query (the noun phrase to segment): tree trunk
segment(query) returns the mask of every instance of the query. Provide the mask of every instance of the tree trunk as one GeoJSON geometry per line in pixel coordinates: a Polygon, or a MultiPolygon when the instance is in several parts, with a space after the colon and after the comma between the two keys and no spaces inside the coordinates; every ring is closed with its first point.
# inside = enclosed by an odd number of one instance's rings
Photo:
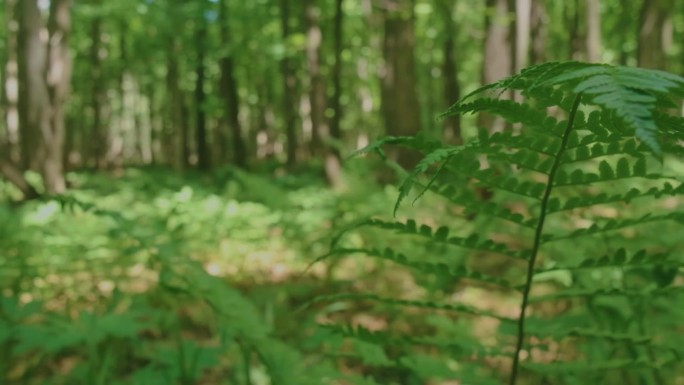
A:
{"type": "Polygon", "coordinates": [[[516,16],[515,23],[515,61],[514,72],[518,73],[527,66],[529,61],[530,43],[531,27],[532,23],[531,19],[532,13],[532,0],[516,0],[515,7],[515,12],[516,16]]]}
{"type": "Polygon", "coordinates": [[[53,194],[63,192],[66,187],[63,168],[64,122],[64,113],[63,106],[66,98],[70,77],[71,65],[68,48],[68,43],[70,28],[70,0],[54,0],[50,2],[49,20],[46,29],[36,0],[26,0],[20,2],[18,7],[20,24],[19,43],[19,68],[20,90],[19,94],[20,116],[20,129],[22,149],[23,165],[38,170],[43,177],[46,193],[53,194]]]}
{"type": "MultiPolygon", "coordinates": [[[[129,25],[124,19],[118,22],[119,31],[118,36],[119,53],[118,64],[118,89],[119,105],[117,110],[113,111],[106,103],[106,95],[101,96],[100,103],[105,102],[104,106],[100,104],[100,124],[105,125],[99,129],[101,143],[98,144],[102,149],[100,154],[95,153],[95,160],[101,167],[118,168],[122,167],[124,162],[125,136],[135,127],[131,116],[134,106],[133,102],[134,98],[132,89],[133,81],[132,76],[128,70],[129,49],[128,44],[129,25]],[[112,112],[116,114],[116,121],[110,121],[112,112]],[[100,157],[104,157],[103,161],[100,157]]],[[[103,91],[106,86],[102,85],[103,91]]]]}
{"type": "Polygon", "coordinates": [[[309,95],[311,127],[311,154],[318,155],[325,153],[323,146],[329,134],[329,127],[325,117],[326,101],[326,88],[324,79],[321,72],[322,33],[319,23],[320,14],[320,9],[316,4],[316,0],[305,0],[305,18],[307,30],[306,53],[307,63],[307,67],[309,78],[309,95]]]}
{"type": "MultiPolygon", "coordinates": [[[[226,114],[227,122],[230,128],[232,144],[232,158],[235,165],[241,168],[247,168],[247,152],[245,140],[243,135],[239,117],[239,103],[238,86],[234,71],[234,63],[232,53],[228,53],[220,60],[221,76],[221,92],[226,104],[226,114]]],[[[230,34],[227,22],[228,13],[226,4],[227,0],[220,0],[221,40],[225,46],[230,46],[230,34]]]]}
{"type": "Polygon", "coordinates": [[[167,60],[166,85],[169,107],[169,121],[167,129],[167,147],[171,149],[170,155],[173,160],[173,165],[180,169],[185,168],[189,166],[189,149],[188,136],[183,98],[179,83],[180,72],[178,58],[180,51],[178,40],[176,37],[171,37],[169,41],[169,46],[167,60]]]}
{"type": "Polygon", "coordinates": [[[667,49],[665,45],[665,34],[664,28],[666,28],[671,17],[671,12],[673,4],[668,0],[644,0],[641,8],[637,52],[637,62],[639,67],[658,69],[665,69],[667,49]]]}
{"type": "MultiPolygon", "coordinates": [[[[458,80],[459,67],[455,49],[455,39],[457,35],[456,24],[453,19],[453,4],[445,0],[439,0],[440,12],[444,17],[444,31],[445,39],[443,43],[443,52],[444,58],[442,66],[443,82],[443,90],[445,105],[446,109],[461,98],[461,94],[460,86],[458,80]]],[[[445,119],[444,124],[444,139],[455,144],[459,144],[463,143],[461,131],[461,116],[457,115],[445,119]]]]}
{"type": "Polygon", "coordinates": [[[51,0],[50,5],[50,14],[48,22],[49,37],[46,79],[50,104],[50,123],[43,135],[45,154],[43,166],[43,177],[47,193],[63,193],[66,188],[66,182],[64,176],[63,158],[65,131],[65,113],[64,108],[68,94],[72,66],[69,48],[69,40],[71,29],[71,0],[51,0]]]}
{"type": "MultiPolygon", "coordinates": [[[[390,0],[385,2],[385,34],[383,48],[384,64],[382,80],[382,110],[387,133],[391,135],[403,136],[416,134],[420,129],[420,109],[417,92],[418,92],[415,70],[414,49],[415,44],[413,0],[390,0]]],[[[404,168],[413,168],[420,158],[418,153],[403,149],[396,149],[389,155],[404,168]]]]}
{"type": "Polygon", "coordinates": [[[7,38],[6,42],[7,52],[7,56],[5,66],[3,90],[3,105],[5,113],[3,117],[6,127],[5,138],[6,152],[8,159],[15,163],[20,161],[19,142],[19,113],[18,109],[19,89],[17,50],[18,21],[16,18],[16,0],[6,0],[6,10],[5,10],[7,30],[7,38]]]}
{"type": "Polygon", "coordinates": [[[584,36],[581,32],[581,11],[582,5],[580,0],[574,0],[574,5],[572,1],[568,1],[564,3],[565,9],[565,13],[568,18],[567,22],[569,26],[570,34],[569,41],[570,43],[568,47],[569,51],[568,58],[571,60],[581,60],[582,56],[583,48],[586,43],[584,36]]]}
{"type": "Polygon", "coordinates": [[[530,20],[531,47],[530,56],[530,60],[531,64],[538,64],[546,62],[546,49],[547,35],[548,17],[544,0],[532,0],[532,4],[530,20]]]}
{"type": "MultiPolygon", "coordinates": [[[[196,111],[196,148],[198,161],[197,165],[200,170],[208,170],[211,165],[207,134],[205,106],[206,95],[204,90],[205,76],[205,47],[207,34],[205,22],[202,20],[196,32],[195,41],[197,45],[195,97],[196,111]]],[[[200,17],[204,17],[202,13],[200,17]]]]}
{"type": "MultiPolygon", "coordinates": [[[[484,53],[482,79],[482,84],[487,84],[498,81],[510,75],[513,67],[511,32],[509,17],[509,4],[507,0],[487,0],[487,11],[485,17],[486,35],[484,43],[484,53]]],[[[478,127],[482,127],[491,132],[503,131],[505,128],[505,121],[498,117],[494,117],[491,115],[483,113],[478,115],[478,127]]],[[[505,98],[510,98],[512,93],[506,92],[500,97],[505,98]]]]}
{"type": "Polygon", "coordinates": [[[587,50],[587,61],[592,62],[601,62],[601,30],[600,7],[599,0],[586,0],[587,29],[586,27],[587,35],[587,44],[586,42],[587,50]]]}
{"type": "Polygon", "coordinates": [[[340,145],[342,140],[341,125],[342,111],[341,107],[342,85],[342,64],[343,36],[343,0],[335,0],[335,13],[333,29],[333,38],[334,62],[331,75],[333,86],[333,94],[330,103],[333,114],[330,120],[330,136],[333,142],[333,146],[327,146],[327,150],[325,162],[325,172],[328,183],[335,187],[341,185],[341,160],[340,151],[335,147],[340,145]]]}
{"type": "MultiPolygon", "coordinates": [[[[287,164],[290,169],[295,166],[297,161],[297,151],[296,116],[297,104],[295,71],[292,67],[292,61],[289,56],[289,52],[286,52],[280,64],[281,74],[283,81],[283,121],[285,129],[287,141],[286,148],[287,164]]],[[[282,34],[283,41],[287,42],[291,34],[291,29],[289,25],[290,13],[290,4],[289,0],[280,0],[280,10],[282,34]]]]}
{"type": "Polygon", "coordinates": [[[41,134],[49,129],[49,100],[45,78],[45,73],[47,66],[47,51],[44,37],[46,33],[38,5],[36,0],[23,0],[18,3],[17,11],[20,26],[18,39],[19,85],[19,105],[20,143],[23,169],[30,169],[39,170],[42,157],[40,150],[41,134]]]}
{"type": "Polygon", "coordinates": [[[102,47],[101,43],[102,17],[96,16],[92,21],[90,35],[91,40],[90,55],[91,80],[92,90],[91,100],[92,120],[92,138],[90,151],[92,151],[92,158],[95,160],[96,168],[101,169],[107,167],[107,154],[109,138],[103,123],[102,108],[105,103],[104,80],[102,65],[100,54],[102,47]]]}

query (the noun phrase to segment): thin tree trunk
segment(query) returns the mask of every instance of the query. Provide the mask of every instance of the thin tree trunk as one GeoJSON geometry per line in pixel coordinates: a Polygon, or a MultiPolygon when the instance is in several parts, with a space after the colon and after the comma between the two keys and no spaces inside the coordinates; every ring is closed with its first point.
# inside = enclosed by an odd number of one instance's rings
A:
{"type": "Polygon", "coordinates": [[[171,158],[175,161],[174,166],[181,169],[188,166],[189,156],[189,147],[183,98],[179,85],[179,80],[180,72],[178,58],[180,51],[178,40],[176,37],[170,37],[167,62],[166,84],[169,106],[168,110],[169,114],[169,123],[167,137],[168,142],[167,147],[173,149],[170,153],[171,158]]]}
{"type": "Polygon", "coordinates": [[[2,104],[4,111],[3,119],[5,124],[5,141],[6,155],[8,159],[15,163],[20,161],[19,144],[19,113],[18,109],[19,89],[17,52],[17,41],[19,24],[16,18],[16,0],[6,0],[5,14],[6,18],[7,32],[6,49],[7,47],[7,60],[4,64],[4,76],[2,104]]]}
{"type": "Polygon", "coordinates": [[[342,140],[341,126],[342,112],[341,106],[342,86],[342,64],[343,36],[343,23],[344,19],[343,6],[343,0],[335,0],[335,13],[333,31],[333,38],[334,62],[331,75],[333,86],[333,94],[330,100],[330,106],[333,112],[330,122],[330,136],[333,141],[333,145],[327,147],[325,166],[326,177],[329,183],[333,186],[339,186],[341,183],[341,159],[340,152],[336,146],[340,145],[342,140]]]}
{"type": "MultiPolygon", "coordinates": [[[[287,141],[286,146],[287,164],[290,169],[297,164],[297,151],[296,116],[297,105],[296,88],[296,80],[294,70],[292,67],[292,61],[289,57],[287,51],[280,64],[283,83],[283,121],[285,129],[287,141]]],[[[283,41],[287,41],[291,33],[291,29],[289,25],[290,13],[290,4],[289,0],[280,0],[280,10],[282,34],[283,41]]]]}
{"type": "Polygon", "coordinates": [[[196,118],[196,146],[198,163],[197,165],[200,170],[208,170],[211,165],[211,159],[209,151],[207,130],[206,121],[205,105],[206,95],[204,90],[205,76],[205,54],[206,26],[202,20],[196,32],[195,41],[197,45],[196,81],[195,88],[196,118]]]}
{"type": "Polygon", "coordinates": [[[93,116],[92,121],[92,137],[91,146],[92,156],[96,164],[96,168],[101,169],[107,166],[108,135],[104,127],[102,115],[102,109],[105,102],[102,62],[100,58],[102,21],[101,17],[95,16],[92,21],[90,35],[91,39],[90,56],[91,80],[92,87],[91,104],[91,108],[93,116]]]}
{"type": "Polygon", "coordinates": [[[50,4],[50,16],[48,22],[49,39],[48,48],[48,64],[46,77],[51,108],[50,124],[49,131],[43,134],[46,155],[43,167],[43,177],[47,193],[61,193],[66,190],[66,181],[64,175],[63,155],[65,136],[65,105],[67,98],[71,76],[72,64],[69,49],[69,40],[71,29],[71,0],[52,0],[50,4]]]}
{"type": "MultiPolygon", "coordinates": [[[[444,102],[446,108],[459,100],[461,96],[461,90],[458,81],[459,66],[456,54],[455,39],[457,35],[457,29],[456,24],[453,19],[453,3],[446,0],[439,0],[440,12],[443,16],[445,41],[443,43],[443,51],[444,59],[442,65],[444,102]]],[[[463,143],[461,128],[461,117],[459,115],[446,118],[444,122],[444,136],[446,140],[455,144],[459,144],[463,143]]]]}
{"type": "MultiPolygon", "coordinates": [[[[239,113],[239,104],[238,85],[235,76],[234,62],[231,54],[227,54],[220,60],[221,76],[221,92],[226,104],[226,115],[231,134],[232,152],[233,163],[240,168],[247,168],[247,149],[240,122],[239,113]]],[[[220,0],[221,40],[224,45],[230,45],[230,34],[227,20],[228,14],[226,0],[220,0]]]]}
{"type": "Polygon", "coordinates": [[[160,119],[158,118],[157,99],[154,83],[149,83],[147,86],[148,114],[149,134],[149,164],[158,164],[161,157],[161,138],[160,119]]]}
{"type": "Polygon", "coordinates": [[[19,71],[19,105],[20,143],[23,169],[30,169],[39,170],[43,157],[40,150],[41,134],[49,129],[49,101],[45,77],[47,65],[47,51],[44,37],[47,33],[38,7],[37,0],[23,0],[18,3],[17,11],[20,25],[18,39],[19,48],[18,53],[19,71]]]}
{"type": "Polygon", "coordinates": [[[530,20],[531,47],[530,56],[530,60],[531,64],[539,64],[546,61],[546,50],[548,17],[544,0],[532,0],[532,4],[530,20]]]}
{"type": "Polygon", "coordinates": [[[568,21],[570,33],[569,42],[569,54],[568,56],[570,60],[581,60],[582,56],[583,48],[586,43],[584,36],[581,32],[581,9],[582,7],[581,0],[574,0],[574,5],[572,1],[568,1],[564,3],[565,7],[565,13],[568,17],[568,21]]]}
{"type": "Polygon", "coordinates": [[[182,163],[184,168],[190,167],[192,163],[191,162],[193,155],[191,143],[191,117],[189,103],[185,94],[181,94],[180,104],[181,130],[181,143],[182,163]]]}
{"type": "MultiPolygon", "coordinates": [[[[420,129],[420,107],[417,92],[417,82],[415,70],[414,48],[415,44],[413,0],[392,0],[385,3],[385,34],[383,48],[384,64],[382,80],[382,108],[386,131],[391,135],[403,136],[416,134],[420,129]]],[[[414,167],[420,158],[419,153],[401,148],[390,154],[401,166],[408,169],[414,167]]]]}
{"type": "MultiPolygon", "coordinates": [[[[487,84],[498,81],[510,75],[513,68],[512,47],[510,23],[508,13],[510,12],[508,0],[487,0],[487,6],[488,10],[485,17],[486,35],[484,43],[484,53],[482,79],[482,84],[487,84]]],[[[504,120],[489,114],[482,113],[478,115],[478,127],[483,127],[492,132],[503,131],[506,125],[504,120]]],[[[503,98],[511,98],[511,93],[507,92],[502,95],[503,98]]]]}
{"type": "Polygon", "coordinates": [[[639,67],[658,69],[666,69],[666,57],[667,49],[665,40],[666,34],[664,30],[671,21],[671,12],[673,4],[668,0],[644,0],[640,14],[640,21],[637,51],[637,62],[639,67]]]}
{"type": "Polygon", "coordinates": [[[601,62],[601,29],[600,6],[599,0],[586,0],[587,29],[587,61],[592,62],[601,62]]]}
{"type": "Polygon", "coordinates": [[[515,7],[516,20],[515,23],[515,61],[514,72],[517,73],[519,72],[528,65],[529,57],[530,45],[532,6],[532,0],[516,0],[515,7]]]}
{"type": "Polygon", "coordinates": [[[310,114],[312,131],[311,150],[312,154],[316,155],[324,153],[323,142],[326,141],[329,134],[329,127],[325,117],[326,101],[326,89],[324,79],[321,72],[322,33],[319,23],[319,17],[320,9],[316,4],[316,0],[305,0],[305,17],[307,28],[307,37],[306,50],[307,64],[309,79],[309,90],[310,114]]]}

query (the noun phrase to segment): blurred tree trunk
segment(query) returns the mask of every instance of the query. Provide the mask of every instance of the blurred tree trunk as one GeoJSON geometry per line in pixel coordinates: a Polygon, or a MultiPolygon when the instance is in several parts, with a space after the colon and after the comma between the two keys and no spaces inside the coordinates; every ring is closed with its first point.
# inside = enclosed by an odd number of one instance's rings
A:
{"type": "Polygon", "coordinates": [[[286,46],[286,51],[280,65],[281,74],[283,81],[283,122],[285,129],[287,141],[286,146],[287,164],[290,168],[294,167],[297,161],[297,151],[296,116],[297,104],[295,71],[292,65],[292,61],[289,56],[288,41],[291,35],[290,20],[290,4],[289,0],[280,0],[280,11],[282,34],[282,38],[286,46]]]}
{"type": "Polygon", "coordinates": [[[20,162],[19,141],[19,113],[18,108],[19,90],[17,48],[17,43],[19,23],[16,17],[16,0],[6,0],[5,7],[5,11],[7,30],[6,49],[6,63],[2,63],[4,67],[4,82],[2,85],[2,105],[4,112],[3,118],[5,125],[5,131],[3,141],[3,151],[5,159],[10,162],[17,164],[20,162]]]}
{"type": "Polygon", "coordinates": [[[307,71],[309,76],[309,95],[311,127],[311,152],[314,156],[325,153],[323,146],[329,134],[329,127],[325,118],[326,100],[326,88],[321,68],[322,33],[319,23],[320,13],[320,9],[316,4],[316,0],[305,0],[304,5],[305,9],[306,33],[307,38],[306,45],[307,71]]]}
{"type": "MultiPolygon", "coordinates": [[[[508,0],[486,0],[487,10],[485,14],[485,32],[483,65],[482,78],[482,84],[487,84],[498,81],[510,75],[513,68],[511,29],[509,13],[512,11],[508,0]]],[[[505,122],[502,118],[495,117],[489,114],[482,113],[478,115],[477,123],[478,127],[482,127],[491,132],[503,131],[505,128],[505,122]]],[[[512,93],[506,92],[500,97],[505,98],[510,98],[512,93]]]]}
{"type": "Polygon", "coordinates": [[[200,12],[198,24],[200,23],[196,31],[195,38],[195,43],[197,46],[195,94],[196,116],[196,137],[197,165],[200,170],[207,170],[211,167],[207,133],[205,105],[206,95],[204,90],[205,76],[205,48],[207,36],[206,23],[204,19],[204,14],[200,12]]]}
{"type": "MultiPolygon", "coordinates": [[[[235,165],[241,168],[247,168],[247,150],[245,140],[243,135],[239,117],[239,101],[238,86],[234,71],[234,62],[232,52],[229,52],[222,57],[220,62],[221,74],[221,81],[220,86],[222,95],[225,100],[226,106],[226,115],[231,134],[232,146],[232,158],[235,165]]],[[[227,19],[228,15],[226,0],[220,0],[219,5],[219,10],[221,38],[222,43],[226,46],[230,46],[230,33],[227,19]]]]}
{"type": "MultiPolygon", "coordinates": [[[[456,55],[456,45],[457,28],[453,18],[453,8],[456,3],[445,0],[440,0],[438,4],[440,8],[440,12],[443,16],[445,38],[443,44],[443,51],[444,59],[442,64],[443,84],[443,91],[445,106],[447,108],[460,99],[461,95],[460,85],[458,81],[459,67],[456,55]]],[[[463,143],[461,128],[461,115],[447,117],[444,122],[444,136],[445,140],[458,144],[463,143]]]]}
{"type": "Polygon", "coordinates": [[[100,55],[102,49],[102,17],[97,14],[92,21],[90,35],[91,40],[90,55],[90,61],[92,93],[90,98],[92,117],[92,132],[89,150],[95,162],[96,168],[101,169],[107,167],[107,153],[109,138],[103,122],[103,106],[106,102],[104,79],[102,65],[102,61],[100,55]]]}
{"type": "Polygon", "coordinates": [[[149,82],[146,86],[146,94],[148,102],[148,121],[150,133],[149,142],[149,160],[150,164],[158,164],[164,159],[161,149],[162,130],[160,126],[159,111],[157,105],[157,99],[156,84],[153,82],[149,82]]]}
{"type": "Polygon", "coordinates": [[[44,23],[36,0],[23,0],[18,2],[17,10],[19,22],[18,45],[19,104],[20,140],[23,170],[29,168],[37,170],[41,161],[40,146],[42,132],[46,132],[49,128],[49,101],[45,79],[45,74],[47,66],[47,54],[44,23]]]}
{"type": "Polygon", "coordinates": [[[19,2],[20,31],[19,35],[20,123],[23,165],[39,170],[43,178],[46,192],[50,194],[61,193],[66,189],[63,166],[64,126],[64,105],[70,79],[71,64],[68,47],[71,20],[70,15],[70,0],[54,0],[50,2],[49,18],[46,29],[36,0],[27,0],[19,2]]]}
{"type": "Polygon", "coordinates": [[[532,4],[530,20],[531,47],[530,56],[530,60],[531,64],[539,64],[546,61],[546,53],[548,17],[544,0],[532,0],[532,4]]]}
{"type": "Polygon", "coordinates": [[[666,69],[666,55],[669,48],[667,45],[667,32],[668,26],[672,23],[671,16],[673,5],[669,0],[644,0],[641,7],[637,52],[637,63],[639,67],[658,69],[666,69]]]}
{"type": "MultiPolygon", "coordinates": [[[[414,0],[389,0],[384,2],[385,32],[383,48],[384,64],[382,80],[382,109],[386,130],[389,135],[403,136],[416,134],[420,129],[420,113],[414,54],[415,41],[414,22],[414,0]]],[[[413,168],[420,158],[419,154],[402,148],[395,150],[389,155],[404,168],[413,168]]]]}
{"type": "Polygon", "coordinates": [[[5,11],[7,30],[7,38],[6,43],[7,51],[6,63],[3,63],[5,69],[2,87],[2,106],[5,112],[3,118],[6,130],[0,142],[0,175],[19,189],[23,195],[25,199],[33,199],[39,196],[38,192],[30,185],[17,165],[20,161],[18,148],[19,138],[18,104],[19,96],[18,61],[17,55],[19,22],[16,17],[16,0],[6,0],[5,11]]]}
{"type": "Polygon", "coordinates": [[[46,154],[43,167],[43,177],[47,193],[62,193],[66,188],[66,182],[64,176],[63,156],[65,137],[65,107],[71,78],[72,64],[69,48],[69,39],[71,31],[71,0],[51,0],[50,5],[50,14],[48,22],[49,39],[48,44],[48,66],[46,76],[51,109],[50,124],[49,131],[43,135],[46,154]]]}
{"type": "Polygon", "coordinates": [[[515,7],[515,42],[514,57],[515,63],[513,72],[518,73],[527,66],[529,62],[530,42],[531,30],[532,22],[531,18],[532,14],[532,0],[516,0],[515,7]]]}
{"type": "Polygon", "coordinates": [[[586,39],[587,53],[587,62],[601,62],[601,27],[600,4],[599,0],[586,0],[586,15],[587,25],[586,29],[587,33],[586,39]]]}
{"type": "Polygon", "coordinates": [[[581,60],[586,42],[582,33],[581,20],[581,9],[582,7],[581,0],[577,0],[571,1],[569,0],[564,3],[565,9],[565,14],[568,19],[566,21],[569,26],[570,35],[569,40],[570,43],[568,47],[569,51],[568,58],[571,60],[581,60]]]}
{"type": "Polygon", "coordinates": [[[189,167],[190,152],[189,135],[186,116],[187,112],[179,84],[180,71],[178,57],[180,54],[180,49],[178,38],[174,36],[169,39],[169,46],[167,58],[166,89],[168,94],[169,112],[169,124],[167,136],[167,147],[172,158],[174,166],[181,169],[189,167]]]}
{"type": "Polygon", "coordinates": [[[334,61],[331,75],[333,86],[333,94],[330,102],[330,106],[333,112],[330,122],[330,136],[333,142],[332,145],[326,145],[325,171],[328,182],[333,186],[340,186],[342,182],[341,179],[341,159],[340,152],[336,146],[340,145],[342,140],[341,125],[342,111],[341,107],[342,85],[342,65],[343,37],[343,22],[344,18],[343,5],[343,0],[335,0],[335,13],[333,29],[333,39],[334,61]]]}
{"type": "Polygon", "coordinates": [[[190,167],[193,155],[191,139],[192,117],[190,111],[190,96],[182,92],[180,94],[180,106],[179,104],[181,121],[179,122],[181,129],[181,133],[180,137],[182,157],[183,157],[182,164],[184,168],[190,167]]]}
{"type": "Polygon", "coordinates": [[[129,52],[128,43],[129,23],[122,19],[118,24],[119,30],[119,52],[118,92],[120,104],[116,112],[118,120],[117,124],[107,124],[108,128],[103,130],[103,135],[104,141],[102,145],[106,146],[105,154],[106,158],[106,164],[108,167],[119,168],[123,166],[124,160],[124,136],[126,132],[132,129],[127,110],[131,108],[131,96],[129,92],[129,88],[132,83],[131,75],[128,69],[129,52]]]}

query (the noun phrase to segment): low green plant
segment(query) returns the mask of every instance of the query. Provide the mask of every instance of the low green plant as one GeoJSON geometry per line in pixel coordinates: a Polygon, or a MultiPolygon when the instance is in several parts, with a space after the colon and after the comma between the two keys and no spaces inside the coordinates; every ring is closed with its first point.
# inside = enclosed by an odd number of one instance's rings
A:
{"type": "Polygon", "coordinates": [[[419,383],[434,378],[454,379],[464,384],[673,384],[681,381],[684,338],[681,322],[684,308],[682,266],[684,212],[681,208],[682,183],[681,156],[684,152],[684,119],[672,113],[684,93],[684,78],[660,71],[607,65],[571,62],[539,64],[511,77],[479,89],[457,102],[443,116],[483,112],[504,119],[509,126],[502,132],[480,131],[477,137],[458,147],[425,136],[384,138],[360,151],[383,154],[384,145],[402,145],[424,153],[424,157],[402,182],[394,212],[416,187],[415,200],[423,196],[444,209],[441,217],[392,221],[376,218],[363,219],[336,237],[330,253],[320,259],[363,254],[407,268],[427,290],[391,297],[354,290],[334,296],[321,297],[319,301],[368,301],[402,309],[405,318],[419,314],[439,323],[439,327],[402,328],[403,333],[380,330],[329,324],[325,327],[356,342],[355,359],[381,374],[390,368],[419,383]],[[346,233],[387,230],[386,245],[351,243],[346,233]],[[405,252],[397,241],[409,239],[422,244],[405,252]],[[448,323],[462,326],[449,332],[448,323]]]}

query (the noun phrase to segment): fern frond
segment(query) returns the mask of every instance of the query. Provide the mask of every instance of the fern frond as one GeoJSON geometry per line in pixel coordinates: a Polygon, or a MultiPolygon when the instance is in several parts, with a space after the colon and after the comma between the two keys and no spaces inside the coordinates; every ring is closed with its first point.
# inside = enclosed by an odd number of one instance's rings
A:
{"type": "Polygon", "coordinates": [[[362,254],[393,262],[424,274],[430,274],[440,276],[447,276],[454,281],[464,279],[492,284],[504,288],[512,289],[515,287],[504,279],[469,270],[464,266],[458,266],[452,265],[442,262],[419,261],[413,260],[404,254],[398,252],[388,247],[384,249],[373,248],[367,249],[360,248],[352,249],[347,249],[343,248],[334,250],[325,257],[343,255],[362,254]]]}
{"type": "Polygon", "coordinates": [[[578,264],[574,266],[557,266],[549,268],[541,268],[536,271],[539,273],[563,270],[563,271],[582,270],[593,270],[600,268],[612,267],[617,268],[659,266],[668,266],[673,267],[681,265],[682,263],[671,258],[669,253],[659,253],[649,255],[646,250],[642,249],[629,256],[627,252],[623,247],[611,254],[604,255],[598,258],[588,258],[583,260],[578,264]]]}
{"type": "Polygon", "coordinates": [[[379,296],[374,294],[345,293],[323,296],[318,297],[310,302],[309,306],[314,303],[347,300],[361,301],[366,300],[380,303],[392,306],[396,306],[413,307],[430,310],[442,310],[478,316],[482,316],[496,319],[505,322],[515,322],[514,319],[491,312],[463,304],[444,303],[433,301],[409,300],[399,299],[379,296]]]}

